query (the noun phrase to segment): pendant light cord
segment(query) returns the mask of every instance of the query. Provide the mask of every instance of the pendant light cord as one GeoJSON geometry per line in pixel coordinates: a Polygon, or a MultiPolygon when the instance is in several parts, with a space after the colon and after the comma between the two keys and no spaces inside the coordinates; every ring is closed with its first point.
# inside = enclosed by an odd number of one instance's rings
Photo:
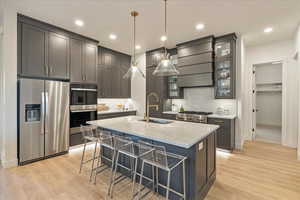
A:
{"type": "Polygon", "coordinates": [[[135,46],[136,42],[136,17],[134,14],[134,43],[133,50],[134,48],[134,53],[133,58],[134,56],[133,60],[135,64],[136,60],[135,61],[136,54],[136,44],[135,46]]]}
{"type": "Polygon", "coordinates": [[[163,0],[165,1],[165,36],[167,39],[165,42],[164,40],[165,55],[167,55],[166,41],[168,40],[168,39],[167,36],[167,0],[163,0]]]}

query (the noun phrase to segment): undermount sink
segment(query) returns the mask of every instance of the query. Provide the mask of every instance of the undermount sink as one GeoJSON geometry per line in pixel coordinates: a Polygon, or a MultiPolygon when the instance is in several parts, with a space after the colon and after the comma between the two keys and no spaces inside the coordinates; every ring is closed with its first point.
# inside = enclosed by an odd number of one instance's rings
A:
{"type": "MultiPolygon", "coordinates": [[[[169,124],[173,122],[173,121],[166,120],[160,119],[149,119],[149,123],[165,124],[169,124]]],[[[138,120],[141,121],[146,122],[146,120],[144,119],[140,119],[142,120],[138,120]]]]}

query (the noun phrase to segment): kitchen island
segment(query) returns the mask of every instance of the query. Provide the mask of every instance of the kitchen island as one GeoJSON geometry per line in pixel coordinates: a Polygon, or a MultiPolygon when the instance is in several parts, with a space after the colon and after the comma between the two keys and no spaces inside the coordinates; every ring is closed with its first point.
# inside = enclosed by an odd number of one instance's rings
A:
{"type": "MultiPolygon", "coordinates": [[[[121,135],[129,137],[134,141],[142,140],[157,145],[161,145],[165,146],[167,151],[173,153],[187,157],[186,164],[186,184],[187,200],[199,200],[204,199],[207,193],[214,182],[216,177],[216,131],[219,127],[216,125],[202,124],[168,120],[168,122],[159,120],[154,123],[142,121],[142,117],[132,116],[92,121],[87,123],[109,131],[116,135],[121,135]]],[[[182,168],[181,166],[174,170],[171,176],[171,188],[179,192],[183,192],[182,181],[182,168]]],[[[166,185],[166,173],[159,169],[159,182],[166,185]]],[[[175,200],[180,199],[179,197],[171,192],[170,195],[170,199],[175,200]]],[[[159,193],[163,195],[165,192],[163,188],[159,188],[159,193]]],[[[148,171],[150,178],[151,176],[151,170],[148,171]]]]}

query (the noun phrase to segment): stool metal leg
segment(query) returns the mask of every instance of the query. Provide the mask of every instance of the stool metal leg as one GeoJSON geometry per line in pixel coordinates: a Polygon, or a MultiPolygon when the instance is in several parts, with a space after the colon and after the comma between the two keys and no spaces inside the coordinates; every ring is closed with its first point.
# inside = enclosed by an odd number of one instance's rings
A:
{"type": "Polygon", "coordinates": [[[100,144],[100,149],[97,163],[95,173],[94,180],[94,184],[96,184],[97,174],[97,169],[99,168],[100,164],[101,161],[102,163],[102,152],[101,141],[100,144]]]}
{"type": "Polygon", "coordinates": [[[115,183],[117,170],[119,164],[118,162],[120,153],[118,151],[117,154],[115,162],[115,167],[114,172],[113,172],[111,181],[110,186],[110,191],[108,192],[111,192],[107,194],[112,198],[113,194],[113,191],[115,183]]]}
{"type": "Polygon", "coordinates": [[[133,179],[132,194],[132,200],[134,199],[135,195],[135,187],[136,179],[137,169],[138,163],[138,159],[136,159],[138,158],[134,159],[135,166],[134,164],[135,168],[134,166],[133,179]]]}
{"type": "Polygon", "coordinates": [[[144,166],[145,164],[143,160],[142,163],[142,164],[140,176],[140,180],[138,188],[138,200],[140,200],[140,194],[141,190],[140,187],[141,187],[144,174],[144,166]]]}
{"type": "Polygon", "coordinates": [[[98,140],[97,142],[96,140],[95,145],[93,156],[92,165],[92,169],[90,175],[90,180],[89,180],[91,183],[93,173],[94,171],[94,164],[96,157],[97,148],[98,140]]]}
{"type": "Polygon", "coordinates": [[[186,175],[185,172],[186,174],[185,167],[185,159],[183,162],[183,199],[186,200],[186,175]]]}
{"type": "Polygon", "coordinates": [[[86,147],[87,141],[88,140],[84,139],[84,146],[81,160],[79,173],[81,173],[84,160],[86,147]]]}
{"type": "Polygon", "coordinates": [[[112,184],[114,170],[115,164],[116,150],[114,150],[113,153],[111,167],[111,174],[110,185],[108,191],[108,195],[110,195],[111,189],[111,184],[112,186],[111,182],[112,184]]]}
{"type": "Polygon", "coordinates": [[[170,175],[170,171],[168,171],[167,180],[166,196],[166,200],[169,200],[169,196],[170,186],[170,177],[171,179],[170,175]]]}
{"type": "Polygon", "coordinates": [[[152,187],[154,194],[155,192],[155,169],[153,165],[152,166],[152,182],[153,180],[152,187]]]}

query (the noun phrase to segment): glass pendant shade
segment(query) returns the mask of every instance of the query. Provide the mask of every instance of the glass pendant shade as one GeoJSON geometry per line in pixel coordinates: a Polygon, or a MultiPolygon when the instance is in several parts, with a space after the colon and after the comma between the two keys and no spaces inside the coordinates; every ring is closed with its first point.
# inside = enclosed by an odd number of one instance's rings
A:
{"type": "Polygon", "coordinates": [[[176,68],[174,64],[172,62],[168,57],[169,56],[165,56],[160,62],[157,66],[154,72],[153,71],[153,75],[158,76],[171,76],[178,75],[179,73],[179,72],[176,68]]]}
{"type": "Polygon", "coordinates": [[[136,62],[132,62],[132,64],[130,68],[129,68],[127,72],[123,77],[123,79],[125,79],[134,78],[138,73],[141,74],[142,77],[145,78],[145,75],[144,74],[137,65],[137,63],[136,62]]]}

